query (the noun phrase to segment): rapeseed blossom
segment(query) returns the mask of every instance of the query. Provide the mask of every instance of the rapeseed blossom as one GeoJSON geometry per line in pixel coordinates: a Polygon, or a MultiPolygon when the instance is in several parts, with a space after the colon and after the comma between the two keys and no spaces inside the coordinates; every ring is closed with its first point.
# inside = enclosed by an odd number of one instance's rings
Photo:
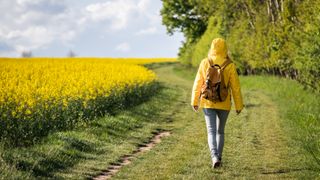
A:
{"type": "Polygon", "coordinates": [[[139,65],[148,63],[166,61],[174,61],[174,59],[114,59],[92,58],[34,58],[18,59],[0,58],[0,109],[5,109],[9,108],[13,117],[20,115],[30,115],[36,105],[41,104],[47,109],[59,103],[66,108],[71,100],[82,100],[85,107],[88,101],[96,99],[98,97],[111,95],[111,92],[115,93],[130,90],[130,87],[137,86],[143,86],[154,81],[157,78],[153,72],[139,65]]]}
{"type": "Polygon", "coordinates": [[[111,113],[146,99],[158,89],[155,73],[141,65],[145,64],[163,62],[173,62],[177,60],[173,59],[127,59],[105,58],[0,58],[0,140],[18,146],[32,144],[41,137],[45,136],[49,133],[61,129],[69,129],[74,127],[79,122],[85,122],[107,113],[111,113]]]}

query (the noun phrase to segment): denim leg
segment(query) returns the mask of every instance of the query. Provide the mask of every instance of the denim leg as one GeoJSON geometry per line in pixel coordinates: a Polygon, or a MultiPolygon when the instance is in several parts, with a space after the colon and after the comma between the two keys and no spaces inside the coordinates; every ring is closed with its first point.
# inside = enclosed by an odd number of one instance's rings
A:
{"type": "Polygon", "coordinates": [[[218,116],[217,121],[217,134],[216,138],[217,144],[218,156],[221,160],[222,157],[222,155],[224,144],[224,131],[227,120],[227,119],[229,112],[230,111],[224,110],[216,110],[217,116],[218,116]]]}
{"type": "Polygon", "coordinates": [[[217,128],[216,123],[216,119],[217,115],[215,110],[213,109],[207,108],[203,108],[204,113],[205,117],[207,130],[208,138],[208,142],[211,158],[218,157],[217,143],[216,138],[216,132],[217,128]]]}

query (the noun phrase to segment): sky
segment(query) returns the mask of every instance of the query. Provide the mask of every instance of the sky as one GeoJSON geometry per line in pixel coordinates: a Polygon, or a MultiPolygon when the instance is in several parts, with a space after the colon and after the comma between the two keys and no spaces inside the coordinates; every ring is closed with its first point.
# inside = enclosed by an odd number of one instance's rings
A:
{"type": "Polygon", "coordinates": [[[178,50],[183,40],[183,35],[180,33],[176,33],[172,36],[167,35],[165,26],[161,22],[160,10],[162,6],[161,0],[72,0],[0,0],[0,57],[20,57],[23,51],[31,51],[34,57],[66,57],[71,50],[78,56],[89,57],[177,57],[178,50]]]}

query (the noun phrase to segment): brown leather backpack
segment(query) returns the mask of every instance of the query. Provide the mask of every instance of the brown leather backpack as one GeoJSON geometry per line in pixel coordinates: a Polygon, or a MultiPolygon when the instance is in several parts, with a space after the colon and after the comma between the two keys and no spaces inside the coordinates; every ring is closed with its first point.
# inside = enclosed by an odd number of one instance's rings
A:
{"type": "Polygon", "coordinates": [[[223,73],[224,69],[232,62],[228,57],[225,62],[220,66],[217,64],[213,64],[212,60],[208,59],[210,65],[206,72],[206,80],[204,84],[202,85],[201,90],[201,97],[214,102],[222,102],[227,98],[228,94],[228,85],[225,84],[223,73]]]}

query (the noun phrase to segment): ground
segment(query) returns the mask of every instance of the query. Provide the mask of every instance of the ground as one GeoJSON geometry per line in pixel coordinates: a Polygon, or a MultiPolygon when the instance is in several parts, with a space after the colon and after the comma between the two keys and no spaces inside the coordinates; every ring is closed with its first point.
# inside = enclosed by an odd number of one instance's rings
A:
{"type": "Polygon", "coordinates": [[[308,170],[300,166],[299,161],[300,156],[293,147],[289,145],[289,141],[282,123],[277,105],[262,90],[245,88],[242,89],[246,107],[239,116],[232,110],[228,119],[225,132],[225,145],[223,157],[223,167],[216,169],[211,169],[211,161],[207,141],[206,129],[203,112],[196,113],[192,111],[190,104],[191,90],[193,82],[192,75],[184,74],[187,72],[174,72],[174,66],[165,66],[154,70],[159,76],[161,82],[175,88],[180,94],[179,98],[172,104],[170,109],[174,112],[171,117],[172,121],[162,128],[172,131],[171,136],[163,138],[162,142],[155,147],[150,151],[140,156],[130,164],[122,168],[113,178],[116,179],[131,178],[138,179],[204,179],[221,178],[225,179],[242,178],[264,179],[277,178],[297,178],[304,174],[308,173],[308,170]]]}
{"type": "Polygon", "coordinates": [[[117,112],[113,115],[98,118],[67,131],[57,132],[51,134],[40,142],[30,147],[9,149],[0,147],[0,179],[92,179],[106,172],[110,166],[121,164],[121,160],[135,154],[130,163],[126,162],[112,178],[117,179],[235,179],[320,179],[320,172],[314,157],[317,157],[319,137],[318,125],[316,119],[316,115],[312,116],[314,112],[319,112],[318,100],[311,93],[307,94],[293,81],[272,77],[260,76],[240,77],[241,85],[245,106],[240,115],[236,115],[235,110],[232,109],[226,124],[225,135],[225,143],[223,157],[223,167],[216,169],[212,169],[209,149],[207,142],[206,126],[202,109],[197,113],[193,111],[190,104],[192,88],[196,70],[191,68],[182,68],[179,63],[161,63],[147,66],[156,72],[160,86],[158,91],[152,97],[138,105],[117,112]],[[165,136],[148,151],[136,153],[139,148],[149,143],[154,136],[162,131],[170,132],[170,136],[165,136]],[[306,113],[313,118],[306,119],[306,113]],[[309,128],[303,130],[304,125],[309,128]],[[307,151],[302,148],[307,146],[307,151]],[[294,109],[299,108],[300,112],[294,109]],[[277,85],[282,82],[282,86],[277,85]],[[289,87],[291,91],[286,91],[289,87]]]}

